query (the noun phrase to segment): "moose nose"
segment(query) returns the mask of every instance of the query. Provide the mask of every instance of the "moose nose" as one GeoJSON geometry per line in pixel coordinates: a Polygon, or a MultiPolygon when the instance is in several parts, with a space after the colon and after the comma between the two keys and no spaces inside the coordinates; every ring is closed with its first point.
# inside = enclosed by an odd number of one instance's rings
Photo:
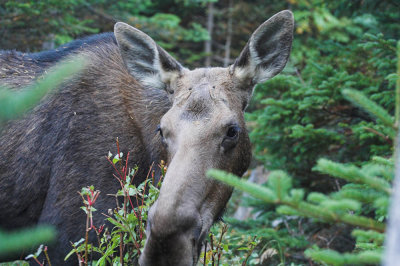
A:
{"type": "Polygon", "coordinates": [[[196,209],[188,206],[173,207],[175,206],[168,207],[159,205],[150,219],[149,225],[150,225],[151,234],[154,236],[158,236],[163,237],[169,235],[169,236],[177,234],[184,234],[192,229],[194,236],[197,231],[201,230],[201,221],[200,214],[196,211],[192,211],[196,209]]]}
{"type": "Polygon", "coordinates": [[[166,265],[174,265],[179,266],[190,265],[194,265],[198,254],[199,237],[202,231],[202,223],[199,212],[191,211],[193,208],[188,209],[180,207],[173,209],[163,206],[158,201],[158,204],[154,204],[150,211],[148,216],[147,233],[148,238],[139,262],[141,266],[155,265],[159,266],[166,265]],[[181,254],[184,254],[183,259],[181,254]]]}

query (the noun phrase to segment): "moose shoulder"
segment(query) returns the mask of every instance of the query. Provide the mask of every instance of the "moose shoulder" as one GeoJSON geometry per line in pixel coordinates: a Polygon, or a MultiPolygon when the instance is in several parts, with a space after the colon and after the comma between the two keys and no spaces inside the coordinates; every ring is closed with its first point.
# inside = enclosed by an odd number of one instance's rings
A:
{"type": "MultiPolygon", "coordinates": [[[[112,177],[112,169],[104,159],[105,152],[113,149],[117,136],[124,153],[130,152],[134,164],[140,166],[136,181],[142,183],[151,164],[162,159],[168,163],[168,169],[158,199],[148,212],[147,241],[139,261],[140,265],[193,265],[197,263],[202,243],[211,226],[219,217],[231,194],[231,188],[204,176],[209,168],[219,168],[241,176],[247,169],[251,158],[250,142],[246,131],[243,113],[251,97],[253,88],[257,83],[265,81],[279,73],[284,67],[290,54],[294,21],[291,11],[282,11],[263,23],[252,35],[235,63],[227,68],[202,68],[191,70],[185,68],[160,47],[146,34],[124,23],[117,23],[113,34],[104,34],[73,42],[55,50],[32,54],[24,54],[7,51],[0,52],[0,84],[15,88],[28,84],[61,60],[75,54],[81,54],[89,58],[89,63],[83,72],[64,83],[58,90],[45,97],[39,105],[21,119],[9,122],[3,128],[0,139],[0,227],[11,229],[38,223],[55,224],[59,233],[56,246],[49,248],[54,265],[64,265],[63,257],[71,249],[70,241],[75,242],[84,233],[84,215],[80,208],[81,203],[77,193],[81,187],[93,184],[104,194],[96,201],[96,208],[102,211],[95,213],[94,219],[100,224],[103,217],[99,214],[114,206],[114,199],[105,195],[117,191],[118,185],[112,177]]],[[[71,259],[66,264],[75,264],[71,259]]]]}

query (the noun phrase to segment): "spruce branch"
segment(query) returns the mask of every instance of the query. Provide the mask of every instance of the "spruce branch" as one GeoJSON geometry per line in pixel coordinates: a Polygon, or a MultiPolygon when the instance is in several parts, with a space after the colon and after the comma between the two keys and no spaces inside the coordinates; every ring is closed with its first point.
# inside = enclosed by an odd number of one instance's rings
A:
{"type": "Polygon", "coordinates": [[[372,162],[373,161],[382,165],[384,165],[390,167],[394,167],[394,162],[392,158],[386,158],[378,156],[373,156],[372,158],[372,162]]]}
{"type": "Polygon", "coordinates": [[[390,184],[386,181],[380,178],[374,176],[370,176],[365,173],[355,166],[353,165],[346,165],[338,163],[325,159],[319,159],[316,166],[313,169],[323,173],[327,174],[344,179],[350,182],[361,184],[366,184],[373,188],[384,192],[390,195],[392,190],[390,184]]]}
{"type": "Polygon", "coordinates": [[[7,232],[0,229],[0,255],[3,256],[3,255],[16,254],[22,250],[28,250],[33,246],[38,245],[44,242],[49,242],[53,241],[56,235],[56,231],[54,227],[48,226],[43,226],[42,225],[32,228],[27,228],[17,231],[7,232]]]}
{"type": "Polygon", "coordinates": [[[322,206],[318,205],[311,204],[303,201],[299,203],[293,202],[285,202],[281,203],[288,206],[290,208],[282,208],[278,209],[278,212],[286,214],[292,214],[306,216],[306,217],[318,219],[325,222],[333,223],[340,222],[372,230],[379,232],[384,232],[386,227],[384,223],[378,222],[373,219],[348,213],[336,212],[322,206]],[[295,212],[286,212],[291,209],[295,212]]]}
{"type": "Polygon", "coordinates": [[[282,213],[289,214],[301,215],[322,220],[326,222],[342,222],[381,232],[385,232],[385,224],[376,221],[370,218],[347,213],[342,211],[335,211],[327,207],[299,200],[298,197],[290,197],[287,192],[289,188],[287,184],[289,184],[288,178],[290,179],[283,171],[276,171],[269,177],[268,185],[274,187],[273,188],[260,186],[242,179],[232,174],[220,170],[212,169],[207,172],[207,176],[218,180],[232,186],[268,203],[285,205],[277,211],[282,213]]]}
{"type": "Polygon", "coordinates": [[[386,110],[377,104],[366,97],[362,92],[350,89],[343,89],[342,92],[345,98],[354,104],[362,108],[373,116],[377,118],[385,125],[392,129],[388,132],[392,138],[395,138],[395,134],[394,119],[386,110]]]}
{"type": "Polygon", "coordinates": [[[207,176],[216,179],[229,185],[239,189],[250,194],[255,197],[260,199],[268,203],[274,203],[277,199],[275,193],[271,189],[259,186],[253,183],[247,182],[241,179],[233,174],[225,172],[221,170],[212,169],[207,172],[207,176]]]}
{"type": "Polygon", "coordinates": [[[8,120],[16,118],[35,106],[47,93],[61,85],[64,81],[85,68],[88,62],[84,56],[73,56],[68,59],[63,61],[52,68],[44,75],[38,78],[34,84],[28,86],[23,89],[16,92],[6,87],[0,86],[0,122],[5,122],[8,120]]]}
{"type": "Polygon", "coordinates": [[[320,263],[338,266],[343,265],[347,265],[380,264],[382,255],[380,251],[366,251],[360,252],[356,254],[344,253],[340,253],[333,250],[326,249],[322,250],[308,249],[304,252],[306,256],[320,263]]]}
{"type": "Polygon", "coordinates": [[[370,242],[372,241],[380,245],[382,245],[384,241],[385,237],[384,233],[380,233],[372,230],[365,231],[367,230],[365,230],[356,229],[352,231],[352,236],[356,238],[357,240],[357,242],[370,242]]]}

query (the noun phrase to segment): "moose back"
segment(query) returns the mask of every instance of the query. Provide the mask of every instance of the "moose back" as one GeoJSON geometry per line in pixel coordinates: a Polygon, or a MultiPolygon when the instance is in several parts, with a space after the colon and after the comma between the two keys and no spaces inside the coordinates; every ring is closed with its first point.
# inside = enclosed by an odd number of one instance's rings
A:
{"type": "Polygon", "coordinates": [[[231,188],[216,181],[206,178],[205,173],[210,168],[222,169],[240,176],[247,170],[251,157],[251,146],[245,126],[243,113],[250,100],[254,86],[273,77],[283,69],[290,54],[294,21],[291,11],[282,11],[263,23],[252,35],[234,64],[226,68],[201,68],[190,70],[182,66],[146,34],[124,23],[116,23],[114,33],[102,34],[72,42],[54,50],[31,54],[25,54],[13,51],[0,51],[0,84],[16,90],[33,82],[55,64],[78,54],[85,56],[89,62],[83,71],[71,78],[55,91],[46,96],[33,110],[18,120],[8,122],[2,129],[0,139],[0,228],[13,229],[41,223],[55,225],[58,231],[57,243],[49,249],[53,265],[75,264],[75,260],[64,261],[65,254],[71,249],[70,243],[78,240],[85,230],[84,215],[80,208],[81,200],[77,193],[82,187],[94,184],[102,193],[96,203],[95,223],[101,225],[103,218],[100,213],[114,206],[114,198],[104,195],[117,192],[119,184],[112,178],[112,169],[104,157],[107,152],[114,149],[117,136],[124,153],[130,152],[133,165],[139,165],[139,171],[135,182],[139,183],[143,181],[151,164],[164,159],[169,165],[158,199],[148,212],[147,241],[139,261],[139,265],[196,265],[203,241],[213,223],[219,218],[232,192],[231,188]]]}

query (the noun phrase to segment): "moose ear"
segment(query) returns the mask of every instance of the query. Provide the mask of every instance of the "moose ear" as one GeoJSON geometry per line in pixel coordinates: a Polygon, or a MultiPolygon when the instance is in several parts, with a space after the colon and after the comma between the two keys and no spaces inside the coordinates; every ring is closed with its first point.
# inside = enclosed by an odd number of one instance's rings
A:
{"type": "Polygon", "coordinates": [[[134,78],[140,82],[144,86],[149,88],[168,89],[168,84],[174,76],[179,75],[182,69],[182,66],[162,48],[156,44],[154,40],[146,34],[139,30],[125,23],[119,22],[114,25],[114,32],[121,55],[128,70],[134,78]]]}
{"type": "Polygon", "coordinates": [[[285,66],[290,54],[293,36],[294,20],[292,12],[287,9],[276,14],[257,28],[250,38],[250,39],[238,58],[236,60],[233,66],[233,73],[239,80],[247,83],[249,82],[253,85],[267,80],[280,73],[285,66]]]}

